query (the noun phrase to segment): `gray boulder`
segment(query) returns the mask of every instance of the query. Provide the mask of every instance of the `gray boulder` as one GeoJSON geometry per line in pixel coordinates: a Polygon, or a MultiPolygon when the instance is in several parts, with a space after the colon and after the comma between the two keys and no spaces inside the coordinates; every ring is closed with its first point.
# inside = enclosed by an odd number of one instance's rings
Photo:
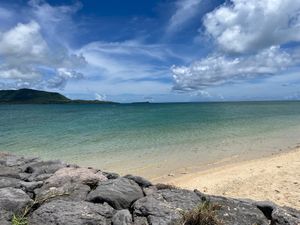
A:
{"type": "Polygon", "coordinates": [[[300,223],[300,211],[287,207],[280,207],[275,204],[271,202],[264,201],[261,201],[257,202],[253,202],[253,206],[254,205],[263,212],[266,217],[270,220],[272,225],[299,225],[300,223]]]}
{"type": "Polygon", "coordinates": [[[157,199],[164,200],[171,206],[174,208],[180,209],[185,211],[193,209],[197,206],[202,203],[202,201],[201,197],[192,191],[181,189],[162,189],[164,190],[160,190],[153,194],[154,197],[155,195],[157,199]]]}
{"type": "Polygon", "coordinates": [[[299,225],[300,223],[300,212],[296,210],[290,208],[284,207],[279,207],[275,209],[274,210],[272,213],[272,225],[299,225]]]}
{"type": "Polygon", "coordinates": [[[151,186],[152,186],[152,183],[144,178],[139,176],[127,175],[124,176],[124,177],[131,180],[135,181],[138,185],[144,188],[151,186]]]}
{"type": "Polygon", "coordinates": [[[21,170],[16,167],[12,167],[2,166],[4,165],[0,166],[0,177],[7,177],[19,179],[21,178],[19,174],[21,170]]]}
{"type": "Polygon", "coordinates": [[[220,207],[220,209],[216,210],[216,217],[224,223],[224,225],[241,225],[239,224],[248,225],[258,224],[261,225],[269,225],[270,223],[269,219],[266,217],[262,211],[252,204],[252,202],[224,197],[211,196],[207,198],[209,202],[220,207]]]}
{"type": "Polygon", "coordinates": [[[156,192],[136,201],[133,206],[134,210],[134,215],[137,216],[147,217],[150,224],[155,225],[165,225],[176,223],[181,217],[183,213],[193,209],[209,201],[209,204],[213,204],[219,206],[218,210],[215,211],[217,218],[222,221],[224,225],[251,225],[256,224],[265,225],[269,224],[269,220],[265,216],[261,210],[260,210],[251,203],[246,202],[234,199],[211,196],[207,196],[186,190],[174,189],[164,189],[156,192]]]}
{"type": "Polygon", "coordinates": [[[151,186],[143,188],[143,191],[146,196],[149,195],[150,195],[158,191],[159,190],[155,187],[157,186],[151,186]]]}
{"type": "Polygon", "coordinates": [[[30,182],[33,182],[44,181],[51,177],[53,174],[52,174],[44,173],[46,174],[35,175],[37,174],[32,174],[26,177],[28,178],[26,180],[30,182]]]}
{"type": "Polygon", "coordinates": [[[43,180],[44,177],[38,177],[40,176],[47,175],[51,175],[46,177],[48,178],[54,173],[58,170],[64,167],[66,167],[66,164],[63,163],[59,160],[53,160],[51,161],[44,161],[34,162],[27,164],[22,168],[25,173],[27,173],[31,174],[30,178],[28,179],[31,181],[38,181],[43,180]]]}
{"type": "Polygon", "coordinates": [[[55,201],[52,201],[44,204],[36,210],[33,213],[29,218],[29,224],[32,225],[79,225],[111,225],[111,219],[114,213],[114,209],[107,204],[94,204],[87,202],[74,202],[68,201],[59,200],[55,201]]]}
{"type": "Polygon", "coordinates": [[[91,168],[65,167],[67,168],[62,168],[56,171],[50,178],[45,181],[45,185],[49,186],[50,187],[57,187],[62,185],[66,183],[79,183],[88,185],[92,187],[93,187],[97,186],[99,182],[105,181],[107,180],[106,176],[103,175],[102,172],[91,168]]]}
{"type": "Polygon", "coordinates": [[[104,175],[109,179],[116,179],[120,177],[120,175],[116,173],[110,172],[103,172],[104,175]]]}
{"type": "Polygon", "coordinates": [[[65,183],[64,185],[56,187],[49,187],[46,185],[42,186],[41,188],[35,189],[34,193],[35,193],[37,199],[38,199],[42,200],[47,199],[47,201],[50,201],[58,199],[62,199],[70,201],[81,201],[86,200],[87,195],[90,191],[91,190],[89,186],[77,183],[65,183]]]}
{"type": "Polygon", "coordinates": [[[146,217],[142,217],[136,216],[135,215],[133,224],[136,225],[149,225],[146,217]]]}
{"type": "Polygon", "coordinates": [[[21,180],[15,178],[7,177],[0,177],[0,188],[12,187],[15,188],[20,188],[21,184],[20,185],[21,181],[21,180]]]}
{"type": "Polygon", "coordinates": [[[126,209],[130,207],[133,202],[140,198],[144,197],[142,190],[137,183],[131,180],[124,178],[117,178],[119,179],[108,180],[100,183],[100,184],[95,190],[91,191],[87,197],[88,201],[96,203],[101,203],[106,202],[116,209],[120,210],[121,209],[126,209]]]}
{"type": "Polygon", "coordinates": [[[112,224],[115,225],[132,225],[133,223],[132,219],[132,215],[130,214],[129,210],[125,209],[123,210],[116,211],[118,212],[113,216],[112,220],[112,224]]]}
{"type": "Polygon", "coordinates": [[[40,188],[43,184],[43,182],[41,181],[37,181],[29,182],[21,181],[20,183],[20,187],[26,192],[34,192],[35,189],[40,188]]]}
{"type": "Polygon", "coordinates": [[[51,200],[59,198],[67,200],[78,201],[86,200],[87,195],[90,191],[92,187],[96,187],[99,182],[105,181],[108,179],[99,171],[94,169],[74,167],[66,167],[58,170],[54,173],[51,177],[44,181],[44,185],[40,188],[35,190],[36,195],[38,199],[42,199],[49,198],[49,196],[56,196],[49,199],[51,200]]]}
{"type": "Polygon", "coordinates": [[[174,223],[181,218],[183,212],[190,210],[194,208],[202,202],[200,197],[195,193],[191,191],[178,189],[163,189],[165,190],[160,190],[143,198],[136,201],[133,206],[134,210],[134,216],[147,217],[150,223],[150,224],[157,225],[170,224],[174,223]]]}
{"type": "Polygon", "coordinates": [[[0,153],[0,165],[10,167],[14,167],[23,166],[28,163],[37,162],[39,159],[35,157],[30,158],[28,157],[17,156],[7,153],[0,153]]]}
{"type": "Polygon", "coordinates": [[[25,207],[31,205],[33,202],[28,195],[24,192],[22,190],[9,187],[10,188],[1,188],[0,191],[0,224],[2,225],[6,225],[11,224],[10,220],[11,221],[13,214],[23,214],[25,207]]]}
{"type": "Polygon", "coordinates": [[[4,214],[3,211],[0,210],[0,224],[3,225],[11,225],[12,224],[10,220],[11,220],[9,215],[8,217],[7,215],[9,214],[4,214]]]}
{"type": "Polygon", "coordinates": [[[20,212],[28,205],[32,203],[33,203],[32,199],[23,191],[19,189],[8,187],[10,188],[1,188],[0,191],[0,209],[3,210],[10,212],[16,213],[20,212]]]}
{"type": "Polygon", "coordinates": [[[177,209],[174,207],[170,206],[170,204],[162,199],[157,199],[156,197],[152,196],[147,196],[143,198],[136,201],[133,206],[134,210],[134,218],[139,217],[147,217],[151,225],[157,225],[170,224],[174,222],[175,222],[181,218],[181,214],[179,209],[177,209]]]}

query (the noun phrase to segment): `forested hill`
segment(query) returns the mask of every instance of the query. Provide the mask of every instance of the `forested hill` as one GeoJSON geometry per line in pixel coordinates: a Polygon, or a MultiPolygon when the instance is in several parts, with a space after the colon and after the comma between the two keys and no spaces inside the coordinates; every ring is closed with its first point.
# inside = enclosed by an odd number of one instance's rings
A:
{"type": "Polygon", "coordinates": [[[3,104],[57,104],[67,104],[72,103],[93,104],[110,103],[114,103],[112,102],[107,101],[89,100],[72,100],[59,93],[55,92],[51,92],[29,89],[21,89],[17,90],[0,90],[0,103],[3,104]]]}

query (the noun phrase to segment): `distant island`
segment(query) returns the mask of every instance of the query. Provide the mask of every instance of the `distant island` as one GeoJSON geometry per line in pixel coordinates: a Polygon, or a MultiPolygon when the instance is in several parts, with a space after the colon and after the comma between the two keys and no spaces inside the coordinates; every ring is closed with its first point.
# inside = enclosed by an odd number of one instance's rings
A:
{"type": "Polygon", "coordinates": [[[55,92],[50,92],[31,89],[20,89],[18,90],[0,90],[0,104],[72,104],[117,104],[117,103],[109,101],[89,100],[72,100],[59,93],[55,92]]]}

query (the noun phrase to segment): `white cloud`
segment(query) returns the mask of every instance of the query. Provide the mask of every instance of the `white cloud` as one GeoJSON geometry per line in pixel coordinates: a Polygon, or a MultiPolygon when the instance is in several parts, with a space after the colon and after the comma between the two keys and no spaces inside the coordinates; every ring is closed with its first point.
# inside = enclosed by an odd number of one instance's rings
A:
{"type": "Polygon", "coordinates": [[[249,52],[254,52],[275,45],[282,45],[282,44],[294,41],[300,41],[300,1],[290,0],[231,0],[230,2],[225,4],[211,12],[207,14],[204,20],[204,25],[208,34],[212,36],[213,40],[225,51],[238,53],[249,52]]]}
{"type": "Polygon", "coordinates": [[[25,87],[38,88],[62,88],[67,84],[68,80],[75,79],[81,79],[84,75],[77,70],[84,66],[87,63],[82,55],[76,54],[61,42],[58,42],[55,37],[58,35],[49,35],[49,30],[54,27],[55,28],[56,24],[52,24],[54,18],[59,18],[60,22],[64,23],[63,19],[69,18],[72,11],[68,11],[69,7],[53,7],[45,3],[38,1],[31,1],[30,3],[33,8],[29,8],[27,17],[32,20],[27,23],[19,23],[0,33],[0,79],[2,87],[11,88],[25,87]],[[45,23],[48,15],[59,16],[60,14],[65,16],[57,17],[48,17],[49,21],[45,23]],[[43,12],[49,12],[42,17],[38,14],[43,12]],[[35,16],[29,16],[33,13],[35,16]]]}
{"type": "Polygon", "coordinates": [[[145,96],[151,96],[159,93],[170,94],[171,90],[171,84],[160,80],[163,79],[170,79],[170,75],[168,60],[179,57],[165,46],[156,44],[150,45],[134,40],[129,41],[104,43],[106,42],[93,42],[86,45],[76,52],[82,55],[86,60],[89,66],[83,72],[89,75],[80,82],[80,87],[72,82],[66,87],[65,91],[69,94],[80,92],[93,98],[99,98],[104,95],[96,96],[95,93],[106,93],[111,100],[126,102],[133,100],[131,99],[139,100],[145,96]],[[126,96],[125,98],[119,96],[126,96]]]}
{"type": "Polygon", "coordinates": [[[74,14],[81,9],[82,5],[78,0],[72,5],[66,5],[52,6],[43,0],[30,0],[28,4],[31,8],[30,13],[29,13],[31,17],[38,21],[41,26],[47,28],[43,31],[52,38],[57,40],[60,42],[64,42],[64,44],[67,44],[64,38],[70,34],[76,29],[76,25],[73,21],[72,16],[74,14]]]}
{"type": "Polygon", "coordinates": [[[199,8],[198,7],[202,0],[180,0],[176,2],[176,10],[175,12],[170,19],[169,22],[167,29],[168,34],[169,33],[172,33],[177,31],[182,28],[185,24],[195,16],[199,10],[199,8]]]}
{"type": "Polygon", "coordinates": [[[221,55],[214,55],[195,62],[189,66],[173,66],[172,69],[173,76],[175,83],[174,90],[187,91],[201,90],[211,86],[215,86],[223,84],[227,82],[242,79],[254,78],[263,75],[273,75],[285,69],[289,66],[294,63],[291,55],[283,51],[278,47],[273,46],[255,55],[236,57],[232,57],[221,55]]]}
{"type": "Polygon", "coordinates": [[[212,50],[212,53],[205,57],[194,62],[188,66],[173,66],[171,70],[173,74],[174,82],[174,89],[182,91],[193,91],[202,90],[212,87],[219,86],[225,83],[242,81],[256,78],[265,75],[276,75],[286,71],[286,70],[299,64],[299,49],[283,48],[282,45],[287,43],[300,41],[300,2],[292,0],[232,0],[225,3],[206,15],[203,22],[207,34],[211,37],[217,48],[212,50]]]}
{"type": "Polygon", "coordinates": [[[25,80],[23,81],[28,80],[40,78],[40,74],[34,71],[27,71],[23,69],[11,68],[6,69],[4,68],[1,69],[1,66],[0,68],[0,78],[7,79],[12,79],[25,80]]]}
{"type": "Polygon", "coordinates": [[[111,55],[116,56],[125,56],[125,57],[134,55],[137,56],[139,55],[156,60],[167,61],[169,57],[178,58],[182,57],[172,51],[165,45],[161,44],[144,44],[136,40],[128,40],[121,42],[92,42],[82,47],[82,51],[88,51],[97,52],[103,54],[111,55]]]}
{"type": "Polygon", "coordinates": [[[36,61],[34,60],[40,60],[40,59],[46,56],[48,49],[47,43],[45,41],[42,37],[40,33],[40,28],[39,24],[34,21],[29,22],[31,23],[26,24],[18,23],[15,27],[0,35],[0,55],[10,59],[13,57],[13,60],[19,60],[14,57],[16,57],[23,59],[36,61]]]}
{"type": "Polygon", "coordinates": [[[65,68],[59,68],[55,71],[57,71],[57,75],[47,80],[47,85],[45,85],[49,88],[54,88],[63,89],[68,81],[69,80],[74,79],[76,80],[81,79],[84,77],[83,74],[74,70],[65,68]]]}
{"type": "Polygon", "coordinates": [[[145,45],[136,41],[125,41],[123,42],[106,43],[102,42],[94,42],[82,47],[77,53],[82,54],[90,66],[90,74],[95,76],[102,77],[102,79],[113,80],[116,82],[138,79],[157,79],[169,76],[169,67],[164,64],[171,58],[178,58],[178,56],[163,45],[145,45]]]}

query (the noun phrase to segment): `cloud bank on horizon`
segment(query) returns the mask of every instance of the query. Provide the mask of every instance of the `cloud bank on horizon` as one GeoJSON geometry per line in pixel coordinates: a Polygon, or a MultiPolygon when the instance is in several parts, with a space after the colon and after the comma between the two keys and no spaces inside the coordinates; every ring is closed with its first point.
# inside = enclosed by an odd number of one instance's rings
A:
{"type": "Polygon", "coordinates": [[[50,90],[59,90],[71,98],[104,99],[125,102],[150,100],[155,101],[202,101],[280,99],[300,99],[300,77],[299,73],[300,57],[300,2],[291,0],[179,0],[175,1],[159,0],[143,3],[133,0],[129,4],[115,0],[108,2],[95,2],[47,0],[23,0],[15,3],[0,0],[0,89],[31,88],[50,90]]]}

